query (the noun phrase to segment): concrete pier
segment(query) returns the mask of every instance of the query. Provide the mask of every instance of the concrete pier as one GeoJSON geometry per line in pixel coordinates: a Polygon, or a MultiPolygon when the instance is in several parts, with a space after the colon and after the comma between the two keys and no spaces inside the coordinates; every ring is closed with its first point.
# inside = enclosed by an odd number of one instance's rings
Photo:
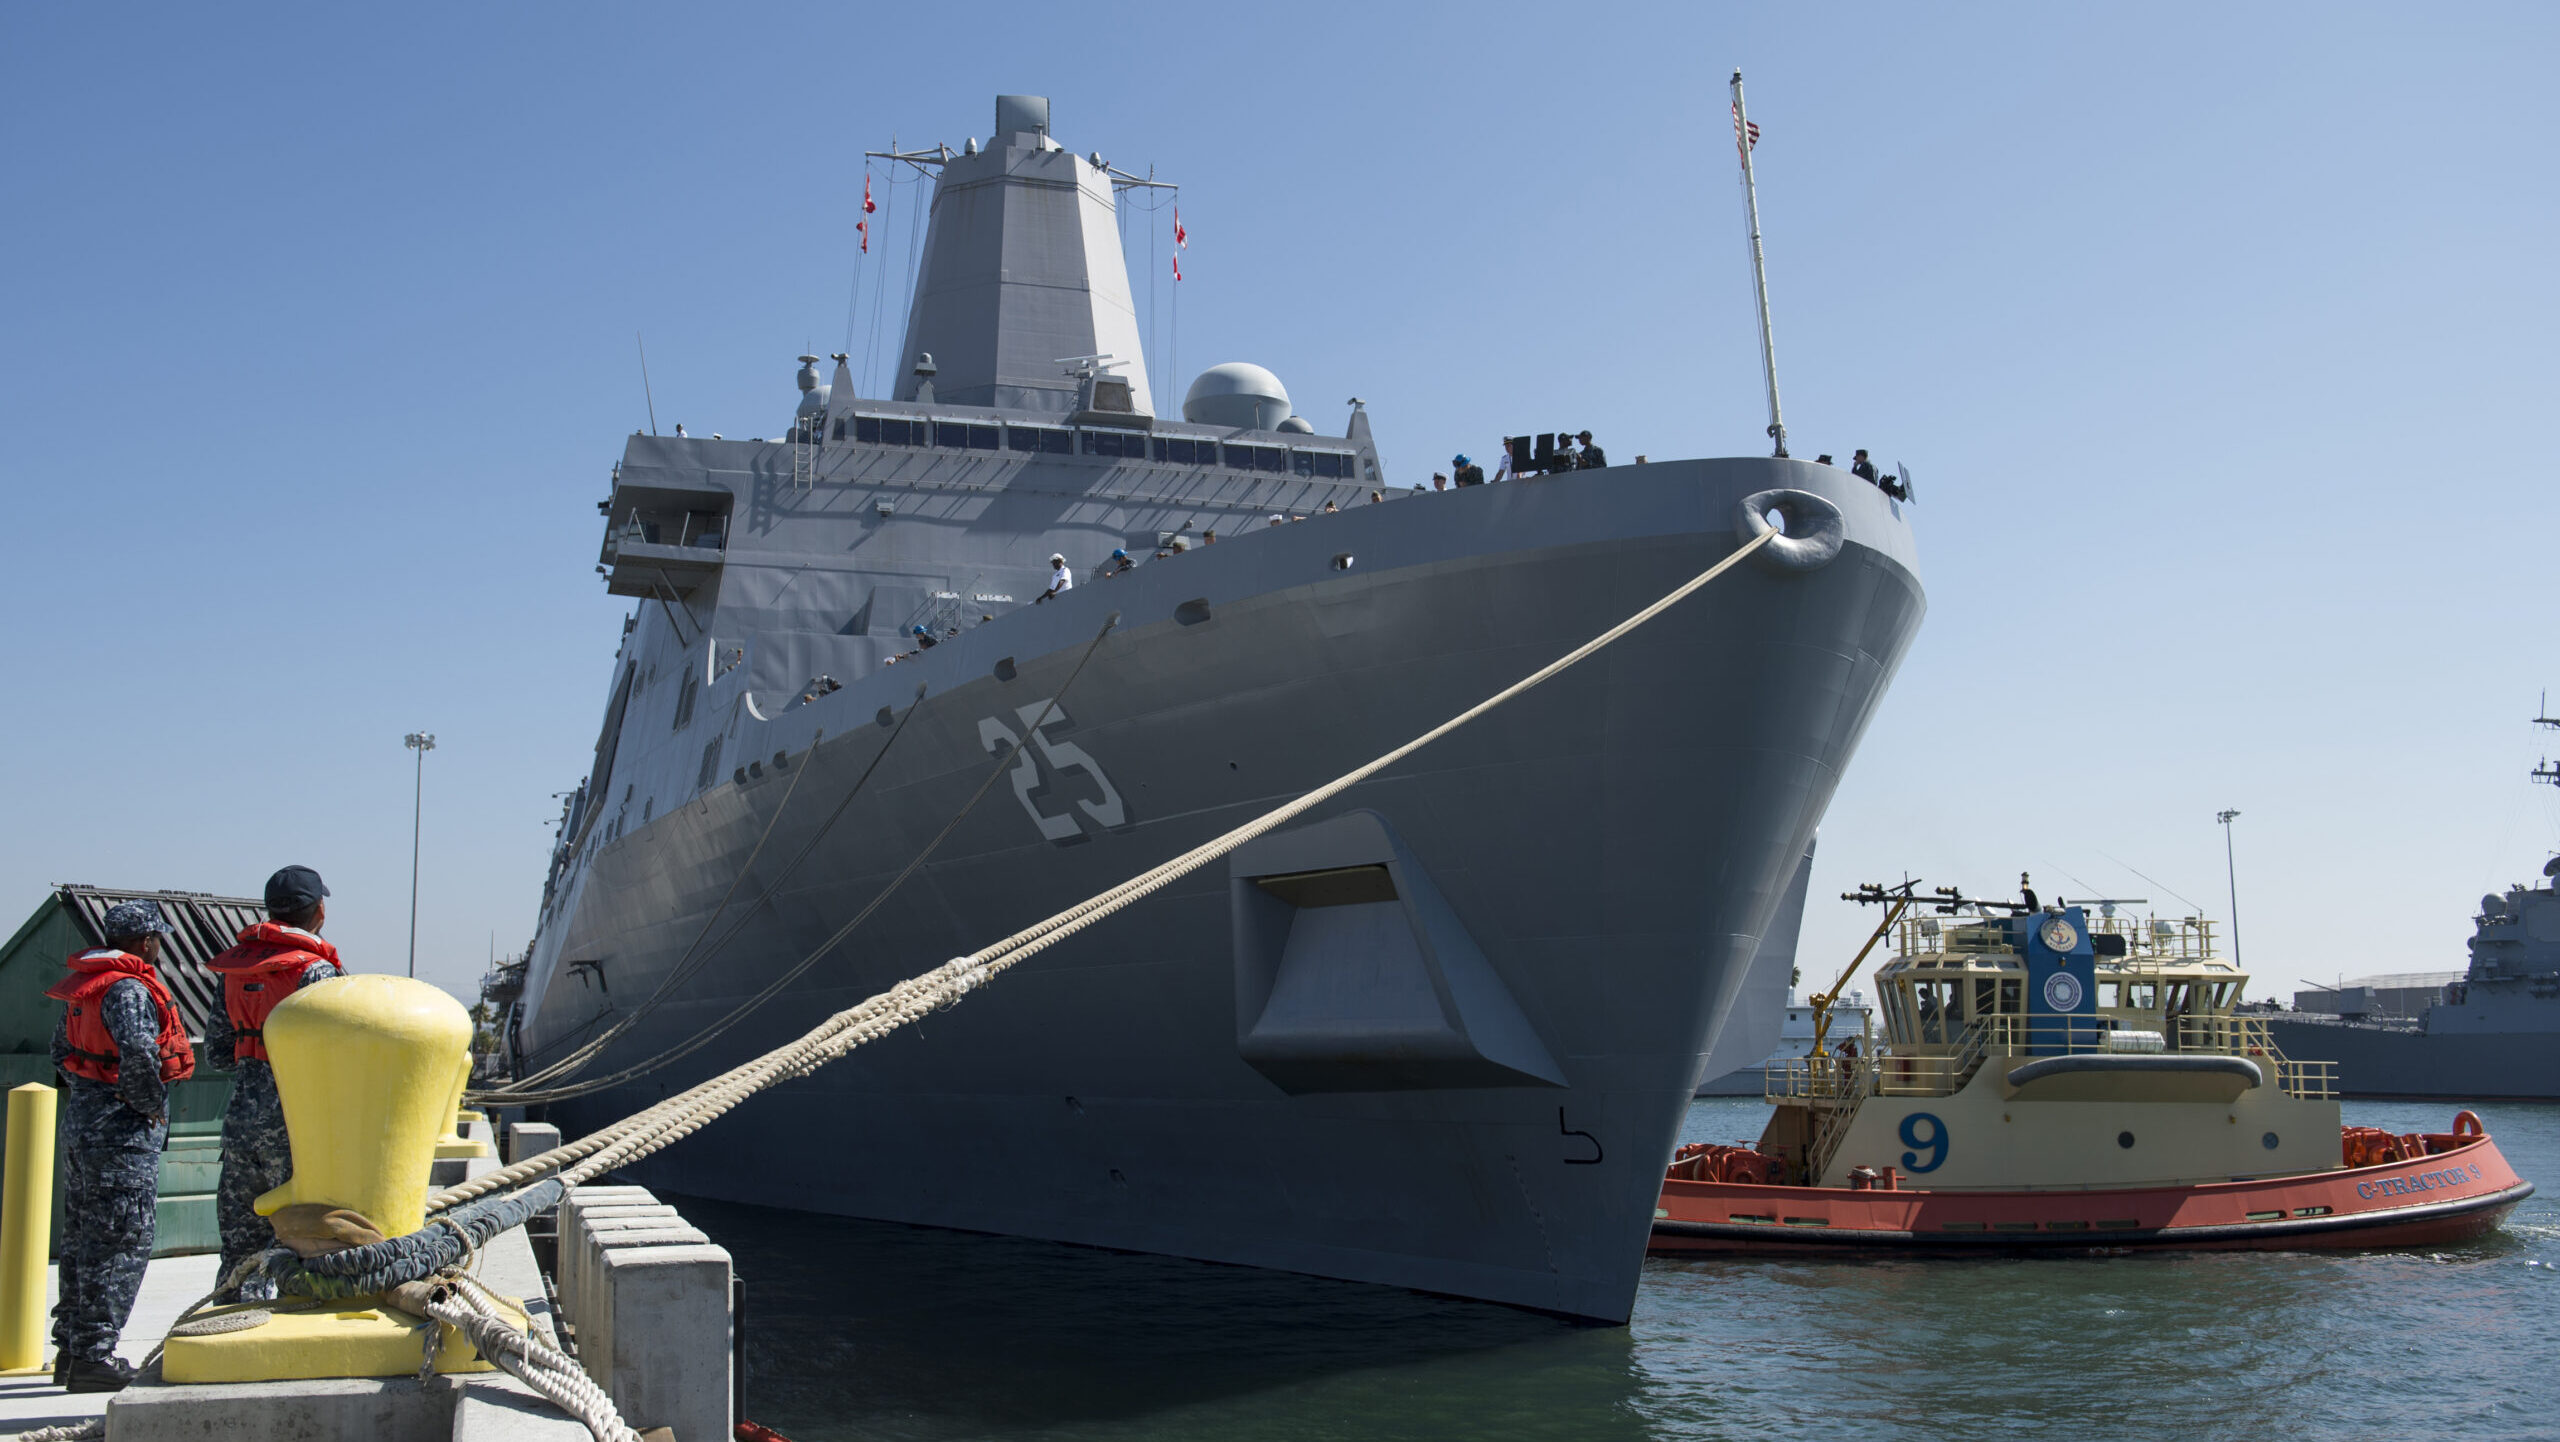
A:
{"type": "MultiPolygon", "coordinates": [[[[732,1430],[731,1264],[727,1253],[642,1188],[602,1185],[578,1189],[558,1217],[558,1276],[545,1277],[525,1228],[503,1234],[480,1252],[477,1271],[492,1290],[523,1299],[537,1334],[573,1353],[636,1430],[666,1429],[679,1442],[725,1442],[732,1430]]],[[[169,1385],[154,1368],[122,1393],[72,1395],[55,1388],[46,1374],[0,1378],[0,1434],[105,1416],[108,1442],[306,1442],[360,1438],[370,1442],[583,1442],[587,1429],[502,1371],[391,1378],[343,1378],[228,1384],[169,1385]]],[[[195,1254],[153,1262],[119,1350],[139,1363],[187,1306],[212,1289],[219,1258],[195,1254]]],[[[516,1158],[556,1145],[557,1133],[546,1127],[511,1127],[507,1152],[516,1158]]],[[[473,1174],[496,1168],[495,1157],[470,1160],[473,1174]]]]}

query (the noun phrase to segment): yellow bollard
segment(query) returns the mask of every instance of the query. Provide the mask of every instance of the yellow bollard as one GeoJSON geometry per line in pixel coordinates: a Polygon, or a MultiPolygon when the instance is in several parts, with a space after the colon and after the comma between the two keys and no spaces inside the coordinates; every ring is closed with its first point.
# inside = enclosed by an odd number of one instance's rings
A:
{"type": "Polygon", "coordinates": [[[452,1117],[460,1068],[466,1065],[472,1026],[461,1004],[431,984],[400,977],[359,975],[336,978],[298,990],[271,1012],[263,1031],[292,1147],[294,1172],[286,1183],[256,1199],[260,1216],[299,1202],[361,1211],[389,1238],[421,1227],[436,1141],[452,1117]]]}
{"type": "MultiPolygon", "coordinates": [[[[462,1005],[434,986],[403,977],[360,975],[335,978],[296,991],[271,1012],[263,1027],[293,1154],[291,1179],[254,1202],[261,1216],[304,1202],[362,1212],[389,1238],[419,1230],[439,1137],[454,1117],[473,1027],[462,1005]]],[[[240,1382],[288,1378],[405,1376],[419,1369],[426,1323],[355,1298],[323,1309],[258,1308],[268,1319],[232,1331],[169,1338],[162,1373],[172,1383],[240,1382]]],[[[484,1371],[491,1366],[457,1330],[445,1326],[436,1362],[438,1372],[484,1371]]],[[[530,1325],[512,1299],[501,1299],[502,1312],[520,1331],[530,1325]]]]}
{"type": "Polygon", "coordinates": [[[449,1120],[443,1133],[436,1139],[435,1158],[440,1161],[495,1156],[494,1147],[464,1135],[465,1122],[482,1120],[479,1113],[461,1108],[460,1104],[472,1070],[472,1058],[466,1053],[457,1069],[451,1090],[449,1120]]]}
{"type": "Polygon", "coordinates": [[[0,1374],[29,1374],[45,1370],[47,1259],[49,1253],[58,1095],[49,1085],[29,1084],[12,1089],[8,1095],[5,1169],[0,1169],[0,1374]]]}

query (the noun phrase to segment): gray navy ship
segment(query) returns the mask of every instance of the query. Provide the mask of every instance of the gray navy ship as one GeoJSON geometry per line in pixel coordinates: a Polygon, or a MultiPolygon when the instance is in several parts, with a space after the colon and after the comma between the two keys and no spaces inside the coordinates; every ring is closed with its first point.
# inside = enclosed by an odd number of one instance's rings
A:
{"type": "Polygon", "coordinates": [[[1718,1032],[1773,928],[1792,946],[1786,893],[1925,607],[1904,503],[1844,471],[1779,456],[1610,465],[1432,494],[1389,483],[1358,401],[1339,436],[1316,433],[1268,371],[1233,363],[1204,370],[1173,417],[1151,395],[1115,218],[1121,189],[1144,182],[1053,141],[1045,99],[999,97],[991,139],[904,157],[938,175],[894,393],[857,396],[849,365],[803,357],[797,410],[778,439],[632,436],[613,470],[597,567],[611,594],[630,598],[590,772],[566,808],[510,1042],[519,1079],[574,1136],[759,1054],[839,1009],[1108,888],[1417,736],[1639,610],[1771,528],[1782,533],[1721,578],[1585,663],[928,1019],[768,1094],[635,1169],[648,1185],[699,1196],[1383,1282],[1617,1323],[1628,1318],[1666,1159],[1718,1032]]]}
{"type": "MultiPolygon", "coordinates": [[[[2374,986],[2338,988],[2317,1000],[2327,1015],[2305,1014],[2299,993],[2296,1012],[2268,1018],[2278,1045],[2289,1054],[2335,1058],[2341,1095],[2373,1098],[2560,1099],[2560,889],[2560,855],[2546,862],[2540,884],[2517,883],[2481,898],[2465,974],[2430,991],[2411,1015],[2387,1015],[2401,1008],[2374,986]]],[[[2532,773],[2537,781],[2560,784],[2560,770],[2546,763],[2532,773]]],[[[2536,724],[2560,728],[2545,710],[2536,724]]]]}

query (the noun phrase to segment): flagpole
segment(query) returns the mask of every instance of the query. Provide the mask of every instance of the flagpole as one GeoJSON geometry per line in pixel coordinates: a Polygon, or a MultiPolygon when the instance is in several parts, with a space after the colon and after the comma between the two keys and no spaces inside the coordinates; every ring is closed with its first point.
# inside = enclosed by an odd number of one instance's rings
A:
{"type": "Polygon", "coordinates": [[[1757,211],[1750,131],[1744,99],[1742,75],[1738,68],[1731,79],[1732,107],[1747,210],[1751,255],[1757,296],[1760,339],[1771,419],[1768,427],[1776,458],[1788,458],[1774,359],[1774,343],[1761,230],[1757,211]]]}

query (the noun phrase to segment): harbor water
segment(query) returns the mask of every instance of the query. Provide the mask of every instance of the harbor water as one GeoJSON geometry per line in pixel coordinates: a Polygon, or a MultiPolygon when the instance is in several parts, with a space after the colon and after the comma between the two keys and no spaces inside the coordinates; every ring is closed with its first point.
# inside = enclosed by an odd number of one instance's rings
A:
{"type": "MultiPolygon", "coordinates": [[[[2560,1437],[2560,1104],[2484,1104],[2476,1107],[2518,1172],[2544,1188],[2486,1240],[2430,1251],[2142,1255],[2101,1258],[1648,1261],[1632,1325],[1610,1329],[1386,1288],[1033,1242],[686,1200],[683,1212],[732,1251],[750,1290],[747,1415],[801,1442],[970,1439],[1661,1438],[2262,1438],[2424,1435],[2431,1439],[2560,1437]]],[[[1767,1111],[1757,1099],[1700,1099],[1689,1113],[1683,1141],[1754,1138],[1767,1111]]],[[[2345,1121],[2398,1132],[2445,1128],[2452,1105],[2347,1102],[2345,1121]]]]}

